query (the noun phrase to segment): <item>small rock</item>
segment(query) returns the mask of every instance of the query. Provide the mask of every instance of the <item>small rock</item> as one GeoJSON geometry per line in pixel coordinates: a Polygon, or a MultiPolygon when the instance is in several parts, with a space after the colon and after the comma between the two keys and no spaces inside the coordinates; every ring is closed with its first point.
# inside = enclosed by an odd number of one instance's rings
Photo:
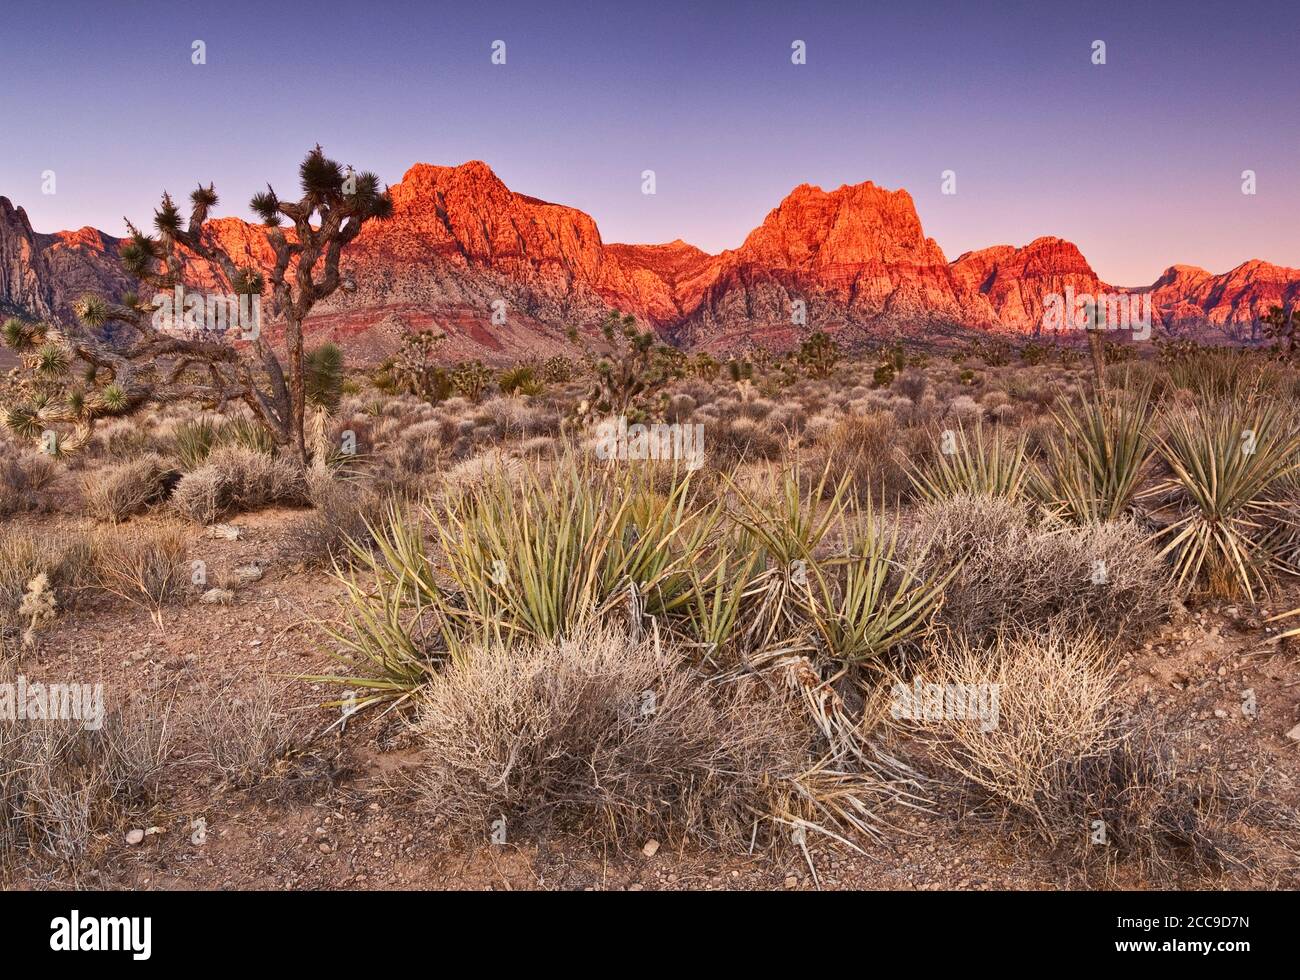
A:
{"type": "Polygon", "coordinates": [[[1300,742],[1300,723],[1286,733],[1286,737],[1291,740],[1296,742],[1300,742]]]}
{"type": "Polygon", "coordinates": [[[126,835],[126,843],[129,845],[138,845],[143,841],[145,834],[144,829],[136,828],[128,831],[126,835]]]}
{"type": "Polygon", "coordinates": [[[657,840],[651,839],[643,846],[642,851],[647,858],[654,857],[660,846],[659,842],[657,840]]]}
{"type": "Polygon", "coordinates": [[[204,604],[215,604],[228,605],[234,598],[234,593],[229,590],[218,588],[212,588],[203,593],[199,601],[204,604]]]}
{"type": "Polygon", "coordinates": [[[1214,709],[1214,717],[1220,719],[1225,719],[1229,716],[1226,710],[1219,708],[1214,709]]]}
{"type": "Polygon", "coordinates": [[[233,570],[233,574],[236,580],[239,584],[247,584],[258,581],[263,577],[264,571],[263,567],[256,563],[252,563],[244,565],[238,566],[233,570]]]}

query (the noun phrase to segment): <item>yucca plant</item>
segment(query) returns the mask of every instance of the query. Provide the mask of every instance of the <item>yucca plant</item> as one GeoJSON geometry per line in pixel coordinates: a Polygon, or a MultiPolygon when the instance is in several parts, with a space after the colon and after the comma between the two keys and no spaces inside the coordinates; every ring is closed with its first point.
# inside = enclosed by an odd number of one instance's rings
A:
{"type": "Polygon", "coordinates": [[[1284,503],[1276,498],[1279,487],[1300,465],[1300,432],[1277,402],[1238,395],[1230,400],[1177,412],[1166,420],[1166,434],[1157,440],[1160,456],[1174,475],[1150,492],[1167,500],[1157,512],[1173,510],[1173,520],[1154,536],[1163,544],[1161,555],[1172,555],[1179,584],[1194,584],[1218,595],[1239,594],[1253,601],[1256,591],[1267,591],[1274,572],[1284,566],[1270,540],[1284,503]]]}
{"type": "Polygon", "coordinates": [[[982,422],[977,422],[970,436],[959,422],[957,430],[947,430],[940,436],[938,453],[927,463],[909,468],[908,475],[919,497],[926,501],[939,501],[964,493],[1019,499],[1023,495],[1029,473],[1025,434],[1011,441],[996,430],[987,436],[982,422]]]}
{"type": "Polygon", "coordinates": [[[800,486],[800,473],[798,465],[784,469],[778,477],[774,469],[768,471],[768,491],[764,498],[749,493],[728,479],[737,503],[731,515],[742,551],[757,555],[759,571],[751,588],[753,597],[747,631],[747,647],[758,651],[775,641],[797,636],[807,625],[807,610],[815,601],[813,587],[819,550],[827,536],[842,525],[849,483],[847,474],[831,487],[829,466],[823,471],[816,485],[802,493],[800,486]]]}
{"type": "Polygon", "coordinates": [[[182,470],[189,472],[203,465],[218,441],[220,428],[215,420],[207,416],[201,416],[178,425],[173,434],[174,452],[182,470]]]}
{"type": "Polygon", "coordinates": [[[1152,384],[1148,381],[1130,393],[1127,386],[1085,399],[1077,411],[1066,402],[1054,415],[1060,437],[1049,444],[1045,471],[1034,481],[1036,496],[1060,515],[1077,524],[1117,520],[1131,503],[1154,451],[1149,420],[1152,384]]]}
{"type": "Polygon", "coordinates": [[[688,562],[712,530],[718,516],[718,506],[692,507],[689,503],[689,473],[673,481],[666,494],[653,491],[649,470],[635,466],[597,467],[568,458],[546,479],[529,473],[518,486],[503,473],[451,501],[443,512],[429,511],[449,576],[464,598],[464,608],[448,611],[468,636],[510,642],[517,638],[556,639],[625,601],[635,628],[642,613],[668,612],[689,601],[688,562]]]}
{"type": "Polygon", "coordinates": [[[346,571],[336,567],[335,576],[345,588],[340,623],[323,625],[324,630],[340,647],[335,656],[350,668],[350,674],[304,676],[303,681],[360,687],[366,693],[352,702],[357,709],[382,702],[402,703],[420,688],[455,644],[442,611],[444,604],[418,516],[407,504],[394,500],[387,505],[381,523],[366,526],[374,547],[348,540],[351,561],[346,571]]]}
{"type": "Polygon", "coordinates": [[[864,514],[854,514],[853,530],[845,541],[842,555],[815,566],[818,598],[808,609],[829,656],[843,664],[861,665],[876,660],[906,640],[919,638],[928,633],[930,617],[942,601],[943,593],[957,568],[937,582],[928,582],[895,560],[899,531],[898,523],[877,519],[869,504],[864,514]]]}

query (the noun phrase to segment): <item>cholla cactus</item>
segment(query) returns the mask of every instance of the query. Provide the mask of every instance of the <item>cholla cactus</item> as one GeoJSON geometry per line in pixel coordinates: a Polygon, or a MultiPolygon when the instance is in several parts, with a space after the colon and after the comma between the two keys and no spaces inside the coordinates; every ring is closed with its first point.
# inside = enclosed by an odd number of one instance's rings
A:
{"type": "Polygon", "coordinates": [[[35,634],[38,628],[53,620],[57,611],[57,602],[46,573],[40,573],[28,583],[26,591],[20,603],[19,614],[30,622],[22,635],[22,642],[25,647],[35,646],[35,634]]]}
{"type": "Polygon", "coordinates": [[[546,360],[542,368],[542,379],[549,383],[558,384],[568,382],[573,378],[575,371],[574,365],[571,359],[560,355],[555,355],[546,360]]]}
{"type": "Polygon", "coordinates": [[[148,235],[129,222],[130,238],[121,248],[122,265],[130,275],[162,295],[184,285],[187,256],[207,261],[250,311],[269,283],[275,308],[283,318],[287,366],[257,330],[244,348],[216,330],[175,330],[157,321],[158,307],[130,293],[118,302],[86,295],[74,306],[75,322],[41,325],[12,319],[3,326],[3,341],[21,356],[26,377],[7,394],[4,421],[16,433],[40,441],[47,451],[70,452],[84,445],[98,419],[131,414],[151,404],[192,401],[214,411],[242,401],[279,446],[293,446],[304,465],[307,457],[303,430],[310,377],[304,356],[302,323],[315,304],[345,284],[338,267],[342,249],[357,237],[365,223],[391,215],[392,202],[374,174],[352,174],[325,157],[318,145],[300,164],[301,199],[282,202],[271,188],[253,197],[250,208],[261,217],[276,264],[267,271],[238,265],[204,227],[219,198],[211,184],[191,192],[188,221],[167,192],[153,215],[154,234],[148,235]],[[285,217],[295,226],[291,237],[278,227],[285,217]]]}

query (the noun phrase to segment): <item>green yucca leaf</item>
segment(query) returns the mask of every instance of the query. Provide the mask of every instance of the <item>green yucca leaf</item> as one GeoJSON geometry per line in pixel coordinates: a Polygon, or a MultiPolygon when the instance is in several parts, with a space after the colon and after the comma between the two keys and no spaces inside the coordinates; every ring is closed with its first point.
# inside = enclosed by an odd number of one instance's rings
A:
{"type": "Polygon", "coordinates": [[[109,383],[99,393],[101,402],[108,411],[115,412],[123,410],[127,405],[127,396],[125,391],[118,383],[109,383]]]}
{"type": "Polygon", "coordinates": [[[1054,415],[1060,437],[1049,444],[1045,473],[1034,484],[1038,498],[1075,523],[1081,524],[1118,519],[1131,503],[1154,451],[1149,429],[1152,382],[1146,382],[1130,394],[1127,385],[1099,397],[1088,397],[1077,411],[1066,404],[1054,415]]]}
{"type": "Polygon", "coordinates": [[[895,559],[900,525],[877,520],[869,504],[864,513],[854,513],[854,531],[847,539],[840,557],[813,566],[820,600],[810,605],[808,612],[831,655],[842,662],[859,664],[877,660],[904,641],[919,639],[929,632],[931,615],[938,609],[948,584],[959,569],[953,569],[940,581],[928,582],[895,559]]]}
{"type": "Polygon", "coordinates": [[[155,211],[153,222],[155,228],[160,234],[169,235],[175,235],[182,228],[182,218],[179,210],[171,198],[169,194],[164,193],[160,206],[155,211]]]}
{"type": "Polygon", "coordinates": [[[74,305],[74,313],[81,322],[91,327],[98,327],[103,325],[111,319],[110,307],[106,300],[99,296],[88,294],[81,297],[74,305]]]}
{"type": "Polygon", "coordinates": [[[250,209],[260,217],[264,225],[275,227],[281,225],[282,217],[278,211],[279,201],[275,193],[268,184],[267,190],[254,195],[250,203],[250,209]]]}
{"type": "Polygon", "coordinates": [[[214,184],[210,183],[206,188],[200,184],[191,194],[190,197],[191,202],[196,206],[201,206],[209,209],[216,206],[219,199],[214,187],[214,184]]]}
{"type": "Polygon", "coordinates": [[[18,353],[28,353],[39,343],[43,341],[46,331],[44,325],[13,318],[6,320],[0,333],[6,346],[18,353]]]}
{"type": "Polygon", "coordinates": [[[1277,493],[1300,466],[1300,432],[1278,403],[1239,392],[1226,401],[1176,412],[1166,420],[1165,434],[1156,441],[1161,457],[1174,475],[1149,492],[1152,497],[1173,498],[1156,512],[1172,515],[1171,521],[1154,536],[1162,545],[1161,554],[1172,557],[1179,584],[1194,584],[1217,595],[1242,595],[1252,600],[1258,590],[1267,593],[1274,571],[1286,566],[1272,545],[1282,503],[1277,493]]]}
{"type": "Polygon", "coordinates": [[[27,406],[14,406],[6,409],[4,413],[4,422],[6,427],[16,435],[24,439],[34,439],[45,429],[34,407],[27,406]]]}
{"type": "Polygon", "coordinates": [[[1025,436],[1022,432],[1013,443],[996,431],[987,437],[982,422],[977,422],[971,437],[960,422],[956,430],[947,430],[939,437],[939,451],[929,463],[909,468],[908,475],[919,497],[928,501],[948,499],[958,494],[965,493],[1020,499],[1024,492],[1029,470],[1025,436]]]}
{"type": "Polygon", "coordinates": [[[343,171],[338,163],[325,157],[320,147],[316,146],[306,157],[300,165],[299,172],[301,184],[304,194],[314,198],[321,199],[329,195],[340,193],[344,177],[343,171]]]}

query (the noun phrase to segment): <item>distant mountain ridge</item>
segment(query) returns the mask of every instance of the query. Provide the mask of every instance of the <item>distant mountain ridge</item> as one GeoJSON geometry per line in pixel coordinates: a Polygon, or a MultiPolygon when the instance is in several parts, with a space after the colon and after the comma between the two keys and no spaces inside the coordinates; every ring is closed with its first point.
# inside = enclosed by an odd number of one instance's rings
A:
{"type": "MultiPolygon", "coordinates": [[[[415,164],[392,189],[393,219],[369,225],[344,254],[343,270],[357,288],[333,294],[307,322],[313,337],[335,339],[365,360],[394,350],[405,330],[435,329],[446,334],[445,355],[503,361],[564,351],[567,326],[591,327],[611,308],[632,312],[677,345],[727,352],[759,342],[782,347],[819,326],[850,341],[896,332],[916,336],[950,327],[1035,333],[1042,322],[1045,297],[1052,293],[1150,292],[1157,327],[1171,333],[1202,332],[1245,340],[1270,306],[1300,303],[1300,271],[1252,259],[1219,276],[1192,266],[1172,265],[1150,286],[1127,290],[1101,282],[1075,244],[1043,236],[1022,247],[995,245],[948,260],[934,239],[925,236],[910,194],[865,182],[828,191],[804,183],[790,192],[737,249],[711,255],[680,240],[660,245],[605,244],[594,220],[584,212],[512,191],[481,161],[451,167],[415,164]]],[[[91,228],[46,235],[33,231],[24,211],[0,196],[0,310],[38,318],[70,318],[72,303],[86,291],[119,297],[135,286],[118,263],[120,240],[91,228]]],[[[204,230],[242,262],[269,268],[274,259],[260,227],[232,217],[211,220],[204,230]]],[[[226,289],[219,271],[191,256],[185,270],[193,289],[226,289]]]]}

